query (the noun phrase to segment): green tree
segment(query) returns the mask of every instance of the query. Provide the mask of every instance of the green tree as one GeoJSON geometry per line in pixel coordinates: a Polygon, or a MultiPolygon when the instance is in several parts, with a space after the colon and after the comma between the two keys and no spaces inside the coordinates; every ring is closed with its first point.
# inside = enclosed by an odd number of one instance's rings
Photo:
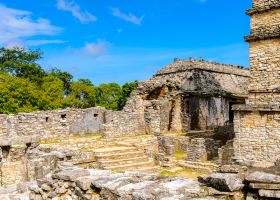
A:
{"type": "Polygon", "coordinates": [[[69,96],[67,97],[66,101],[68,106],[78,108],[83,108],[94,107],[95,105],[95,99],[96,93],[94,85],[92,84],[90,80],[86,79],[80,79],[76,82],[72,82],[71,85],[71,92],[69,96]]]}
{"type": "Polygon", "coordinates": [[[71,91],[71,84],[73,77],[73,75],[69,74],[71,73],[61,71],[61,70],[57,68],[53,68],[50,70],[50,74],[51,74],[55,76],[60,79],[63,83],[64,89],[64,93],[65,95],[69,95],[71,91]]]}
{"type": "Polygon", "coordinates": [[[107,84],[102,84],[96,88],[96,105],[104,107],[107,109],[114,110],[118,110],[118,100],[120,97],[122,93],[122,88],[116,83],[109,83],[107,84]]]}
{"type": "Polygon", "coordinates": [[[64,94],[64,84],[62,80],[61,80],[57,77],[51,74],[51,75],[46,76],[42,79],[42,83],[40,88],[41,94],[42,92],[41,100],[42,104],[40,105],[40,109],[46,110],[50,110],[54,109],[63,108],[64,106],[64,99],[65,101],[64,94]]]}
{"type": "Polygon", "coordinates": [[[26,112],[30,112],[35,111],[40,109],[41,99],[41,93],[39,89],[38,91],[36,84],[35,84],[24,78],[14,77],[7,74],[1,73],[0,74],[0,113],[7,113],[5,114],[11,113],[26,112]]]}
{"type": "Polygon", "coordinates": [[[118,110],[122,110],[126,103],[129,97],[133,90],[137,87],[138,83],[137,81],[133,81],[135,82],[131,82],[125,83],[122,87],[122,93],[118,100],[118,110]]]}
{"type": "Polygon", "coordinates": [[[41,83],[41,79],[46,75],[46,73],[36,62],[43,57],[41,51],[37,50],[26,50],[22,48],[18,48],[10,49],[0,48],[0,70],[9,74],[12,76],[21,77],[30,79],[30,80],[40,84],[41,83]]]}

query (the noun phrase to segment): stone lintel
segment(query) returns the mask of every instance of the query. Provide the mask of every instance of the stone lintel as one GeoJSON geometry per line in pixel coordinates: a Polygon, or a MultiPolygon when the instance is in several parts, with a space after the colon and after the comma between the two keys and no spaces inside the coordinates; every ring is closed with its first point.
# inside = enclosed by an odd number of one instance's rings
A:
{"type": "Polygon", "coordinates": [[[232,106],[232,110],[239,111],[246,111],[251,112],[255,111],[266,112],[280,112],[280,108],[276,106],[274,107],[270,106],[266,105],[268,106],[260,105],[262,106],[249,105],[243,104],[245,105],[236,105],[232,106]]]}
{"type": "Polygon", "coordinates": [[[245,36],[244,39],[246,42],[252,42],[262,40],[267,40],[276,38],[280,38],[280,31],[278,31],[273,33],[263,34],[253,35],[245,36]]]}

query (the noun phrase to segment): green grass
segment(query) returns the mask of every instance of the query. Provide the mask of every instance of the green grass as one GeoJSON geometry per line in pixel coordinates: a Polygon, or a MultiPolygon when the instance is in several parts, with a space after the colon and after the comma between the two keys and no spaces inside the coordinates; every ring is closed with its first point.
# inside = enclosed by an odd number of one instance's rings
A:
{"type": "Polygon", "coordinates": [[[47,144],[45,145],[50,144],[58,144],[62,142],[59,140],[50,140],[48,141],[41,141],[40,144],[47,144]]]}
{"type": "Polygon", "coordinates": [[[72,138],[79,138],[94,137],[100,137],[103,135],[100,133],[87,133],[85,134],[80,134],[82,135],[77,134],[76,136],[76,134],[74,135],[69,136],[72,138]]]}
{"type": "Polygon", "coordinates": [[[176,151],[174,155],[177,161],[185,159],[187,157],[187,153],[182,151],[178,151],[177,153],[176,151]]]}

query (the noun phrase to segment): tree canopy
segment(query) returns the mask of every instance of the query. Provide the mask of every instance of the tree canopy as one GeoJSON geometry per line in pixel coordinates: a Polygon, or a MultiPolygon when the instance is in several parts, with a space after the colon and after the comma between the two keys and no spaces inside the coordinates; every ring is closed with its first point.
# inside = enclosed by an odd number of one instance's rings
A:
{"type": "Polygon", "coordinates": [[[137,81],[125,84],[122,86],[116,83],[109,83],[96,86],[88,79],[83,78],[76,81],[73,80],[73,75],[67,72],[62,71],[58,68],[54,67],[47,71],[42,68],[37,62],[44,56],[40,50],[28,50],[20,48],[10,49],[0,48],[0,113],[6,113],[4,114],[23,112],[29,112],[41,110],[48,110],[71,107],[72,108],[85,108],[97,106],[101,106],[113,110],[121,110],[124,106],[128,98],[137,85],[137,81]]]}

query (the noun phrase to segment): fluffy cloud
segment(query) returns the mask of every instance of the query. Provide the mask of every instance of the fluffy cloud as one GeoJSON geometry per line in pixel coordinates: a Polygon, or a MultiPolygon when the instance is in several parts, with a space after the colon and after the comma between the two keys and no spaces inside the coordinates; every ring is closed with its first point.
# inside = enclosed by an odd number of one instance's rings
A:
{"type": "Polygon", "coordinates": [[[57,8],[61,10],[71,12],[72,15],[76,18],[82,23],[85,24],[85,23],[94,22],[97,20],[97,17],[87,11],[81,11],[79,5],[71,1],[67,0],[58,0],[57,3],[57,8]]]}
{"type": "Polygon", "coordinates": [[[50,21],[46,19],[41,18],[34,20],[31,17],[32,13],[26,11],[9,8],[2,4],[0,4],[0,45],[4,45],[10,48],[14,46],[24,46],[24,40],[31,37],[36,36],[49,36],[59,34],[62,30],[62,28],[55,26],[51,25],[50,21]]]}
{"type": "Polygon", "coordinates": [[[128,22],[130,22],[137,25],[141,25],[143,20],[145,16],[145,15],[140,16],[142,17],[137,17],[137,16],[131,13],[126,14],[126,13],[121,12],[119,8],[111,8],[112,14],[112,15],[128,22]]]}
{"type": "Polygon", "coordinates": [[[84,48],[84,50],[85,50],[87,54],[97,57],[103,55],[107,50],[110,45],[110,43],[104,40],[99,39],[96,43],[87,43],[84,48]]]}

